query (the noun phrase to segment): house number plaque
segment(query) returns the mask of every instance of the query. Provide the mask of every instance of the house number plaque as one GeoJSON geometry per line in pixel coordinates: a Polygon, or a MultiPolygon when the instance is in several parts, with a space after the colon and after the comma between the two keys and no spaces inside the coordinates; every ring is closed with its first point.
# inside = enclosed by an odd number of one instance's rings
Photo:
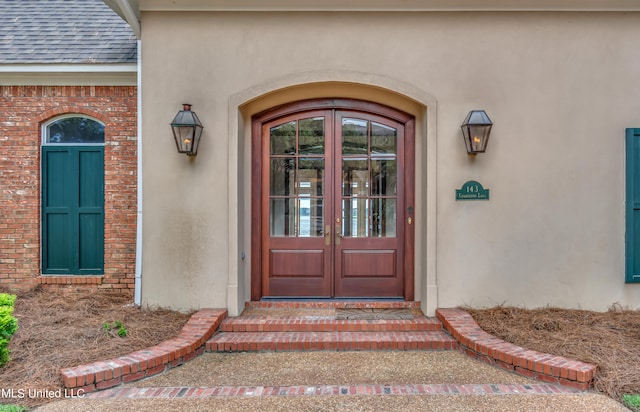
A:
{"type": "Polygon", "coordinates": [[[475,181],[468,181],[462,185],[461,189],[456,189],[456,200],[489,200],[489,189],[485,189],[479,182],[475,181]]]}

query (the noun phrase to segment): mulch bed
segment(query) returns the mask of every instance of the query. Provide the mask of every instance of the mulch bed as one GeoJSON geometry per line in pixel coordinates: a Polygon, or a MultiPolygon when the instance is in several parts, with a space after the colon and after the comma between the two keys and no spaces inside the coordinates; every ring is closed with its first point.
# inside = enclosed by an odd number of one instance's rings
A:
{"type": "Polygon", "coordinates": [[[604,312],[599,312],[554,308],[524,309],[512,307],[499,306],[494,308],[482,309],[464,308],[484,330],[506,341],[532,350],[575,359],[597,365],[597,371],[594,381],[594,389],[620,401],[623,394],[640,394],[640,311],[628,310],[615,306],[604,312]]]}
{"type": "MultiPolygon", "coordinates": [[[[154,345],[176,336],[191,315],[163,309],[138,308],[131,305],[131,298],[102,292],[88,294],[64,295],[55,292],[39,290],[18,295],[15,304],[14,316],[18,319],[19,329],[10,342],[11,360],[4,368],[0,368],[0,388],[19,390],[57,390],[63,388],[60,372],[62,368],[71,367],[120,356],[154,345]],[[109,334],[102,329],[105,321],[111,324],[119,320],[127,330],[127,337],[118,337],[112,330],[109,334]]],[[[1,399],[0,403],[15,403],[31,407],[46,403],[48,399],[1,399]]]]}
{"type": "MultiPolygon", "coordinates": [[[[132,307],[130,299],[103,292],[87,294],[66,295],[38,290],[17,295],[14,315],[18,318],[19,328],[10,345],[12,359],[5,368],[0,368],[0,387],[17,389],[56,390],[62,388],[60,369],[125,355],[131,352],[149,347],[175,336],[191,315],[168,310],[132,307]],[[103,323],[121,321],[128,332],[127,337],[121,338],[103,330],[103,323]]],[[[508,342],[534,350],[572,358],[597,365],[598,369],[594,383],[595,389],[616,399],[627,393],[640,394],[640,312],[614,307],[606,312],[598,312],[552,308],[528,309],[500,306],[486,309],[465,308],[484,330],[508,342]]],[[[0,403],[17,403],[31,407],[48,402],[47,399],[25,399],[15,401],[4,399],[0,403]]]]}

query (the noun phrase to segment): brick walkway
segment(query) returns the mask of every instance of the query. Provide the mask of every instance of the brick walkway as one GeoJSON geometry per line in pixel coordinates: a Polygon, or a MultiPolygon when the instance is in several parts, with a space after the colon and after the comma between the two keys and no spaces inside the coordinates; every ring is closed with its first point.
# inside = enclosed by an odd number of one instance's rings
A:
{"type": "MultiPolygon", "coordinates": [[[[65,388],[87,394],[96,391],[104,391],[93,396],[144,396],[145,390],[125,388],[110,389],[120,385],[159,374],[184,363],[206,351],[210,351],[349,350],[458,350],[473,358],[542,382],[536,385],[514,387],[498,385],[497,390],[506,394],[537,393],[574,393],[574,389],[585,391],[589,389],[595,373],[595,366],[574,360],[533,351],[505,342],[483,331],[467,313],[459,309],[437,309],[438,321],[420,316],[413,320],[394,320],[350,321],[327,319],[291,317],[284,318],[245,316],[228,320],[226,310],[204,309],[194,314],[178,336],[153,347],[118,358],[61,370],[65,388]]],[[[364,386],[353,386],[272,387],[253,388],[252,392],[267,396],[283,393],[319,394],[327,392],[341,394],[344,388],[347,394],[361,393],[384,394],[387,390],[402,394],[461,393],[481,393],[496,394],[494,385],[442,385],[364,386]]],[[[294,309],[324,307],[419,307],[417,302],[380,303],[376,302],[345,303],[327,302],[298,303],[284,302],[267,303],[257,302],[252,304],[258,307],[294,309]]],[[[225,388],[174,388],[166,393],[204,393],[208,395],[233,393],[246,396],[247,387],[225,388]]],[[[154,393],[160,389],[147,389],[154,393]]]]}
{"type": "Polygon", "coordinates": [[[330,385],[308,386],[228,386],[206,387],[152,387],[148,388],[126,387],[115,388],[89,394],[86,398],[95,399],[156,399],[230,397],[267,397],[290,396],[326,396],[399,395],[549,395],[582,393],[573,389],[551,384],[533,384],[521,385],[499,384],[417,384],[415,385],[330,385]]]}

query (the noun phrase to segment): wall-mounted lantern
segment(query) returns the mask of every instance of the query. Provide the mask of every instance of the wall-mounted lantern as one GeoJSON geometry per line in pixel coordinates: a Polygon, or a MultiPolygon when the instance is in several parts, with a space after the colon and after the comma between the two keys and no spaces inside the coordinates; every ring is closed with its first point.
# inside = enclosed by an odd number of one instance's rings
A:
{"type": "Polygon", "coordinates": [[[461,126],[464,140],[468,154],[475,155],[475,154],[485,152],[493,123],[492,122],[484,110],[471,110],[461,126]]]}
{"type": "Polygon", "coordinates": [[[184,153],[191,157],[196,155],[203,128],[201,123],[195,112],[191,111],[191,104],[183,104],[183,110],[179,111],[171,123],[172,130],[177,147],[179,153],[184,153]]]}

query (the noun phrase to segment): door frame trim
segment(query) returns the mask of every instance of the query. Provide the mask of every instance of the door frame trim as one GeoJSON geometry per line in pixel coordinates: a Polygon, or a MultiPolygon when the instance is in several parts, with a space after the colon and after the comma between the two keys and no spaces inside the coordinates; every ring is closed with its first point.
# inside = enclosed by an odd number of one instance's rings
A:
{"type": "Polygon", "coordinates": [[[404,241],[404,299],[410,301],[414,299],[415,229],[415,118],[411,115],[385,105],[361,100],[341,98],[324,98],[296,101],[268,109],[253,116],[251,124],[251,242],[251,300],[256,301],[262,299],[262,206],[261,202],[262,194],[261,173],[263,140],[262,131],[262,124],[284,116],[319,109],[354,110],[383,116],[404,124],[405,128],[405,139],[412,144],[405,144],[405,170],[412,170],[413,173],[405,174],[405,204],[413,208],[413,212],[410,216],[414,222],[406,226],[404,241]]]}

